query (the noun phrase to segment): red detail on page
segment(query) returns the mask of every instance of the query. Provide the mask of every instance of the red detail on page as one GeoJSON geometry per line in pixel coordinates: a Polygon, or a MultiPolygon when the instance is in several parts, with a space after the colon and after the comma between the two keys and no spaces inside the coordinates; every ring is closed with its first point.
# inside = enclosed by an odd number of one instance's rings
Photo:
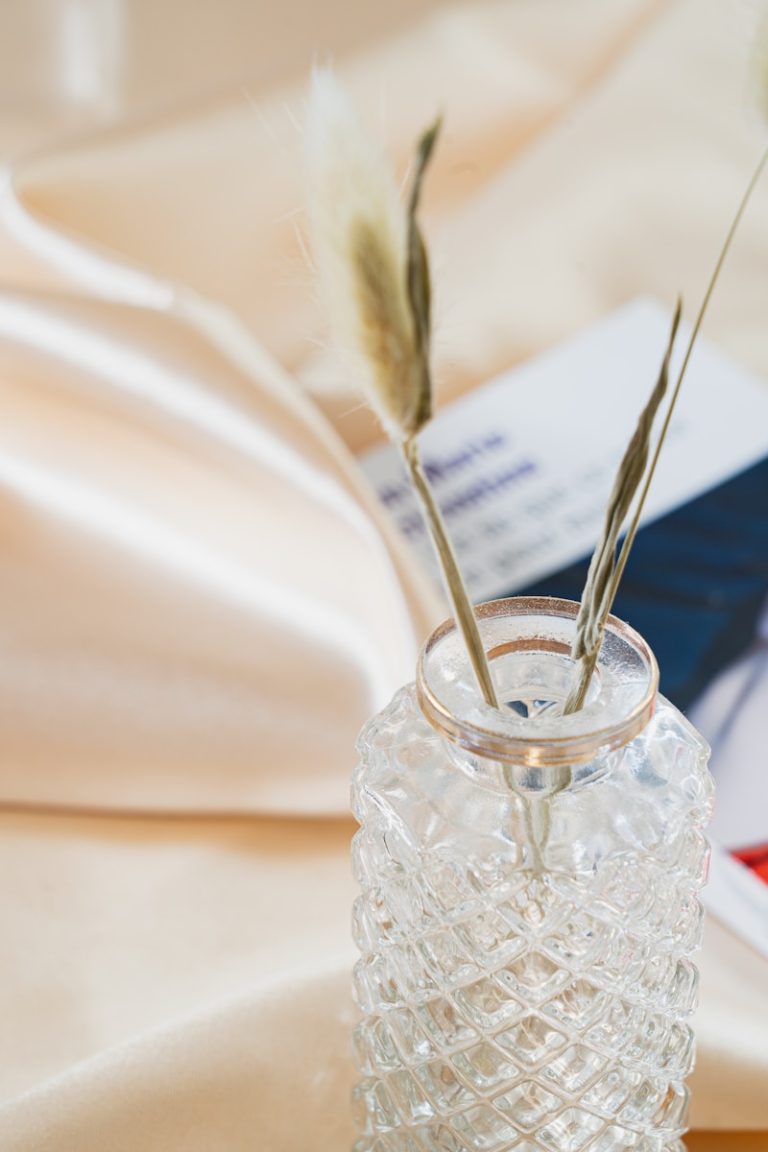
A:
{"type": "Polygon", "coordinates": [[[761,880],[768,884],[768,842],[760,845],[745,849],[733,852],[733,855],[752,870],[761,880]]]}

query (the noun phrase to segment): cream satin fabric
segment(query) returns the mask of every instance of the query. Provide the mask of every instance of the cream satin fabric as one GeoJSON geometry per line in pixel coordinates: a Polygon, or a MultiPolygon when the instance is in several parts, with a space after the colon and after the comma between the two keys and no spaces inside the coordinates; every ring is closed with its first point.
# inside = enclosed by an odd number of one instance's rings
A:
{"type": "MultiPolygon", "coordinates": [[[[301,245],[300,88],[249,101],[240,93],[188,113],[155,117],[13,162],[0,204],[0,488],[3,526],[0,769],[3,944],[0,954],[0,1148],[18,1151],[336,1152],[348,1146],[349,906],[347,786],[359,723],[412,673],[415,649],[443,610],[377,508],[350,454],[377,434],[327,350],[301,245]]],[[[750,6],[707,0],[507,0],[446,7],[350,60],[341,70],[371,120],[404,158],[418,128],[441,106],[447,127],[426,210],[440,296],[439,379],[448,397],[645,291],[669,300],[679,286],[696,302],[723,230],[765,136],[745,107],[750,6]]],[[[768,1129],[768,966],[714,922],[704,946],[693,1120],[699,1128],[768,1129]]],[[[767,372],[768,191],[763,189],[745,224],[708,331],[739,358],[767,372]]],[[[728,1139],[728,1148],[766,1146],[760,1135],[728,1139]]]]}

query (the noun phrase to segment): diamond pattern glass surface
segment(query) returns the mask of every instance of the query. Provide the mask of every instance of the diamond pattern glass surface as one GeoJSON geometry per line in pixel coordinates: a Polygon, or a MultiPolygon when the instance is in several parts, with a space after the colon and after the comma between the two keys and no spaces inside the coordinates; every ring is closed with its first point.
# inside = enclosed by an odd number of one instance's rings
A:
{"type": "Polygon", "coordinates": [[[497,793],[466,757],[425,722],[410,686],[367,726],[360,739],[361,761],[353,783],[353,805],[360,825],[352,858],[360,891],[353,913],[354,936],[361,954],[353,982],[361,1015],[354,1046],[361,1077],[355,1095],[359,1152],[680,1152],[689,1095],[683,1082],[693,1063],[693,1039],[688,1020],[696,1002],[697,974],[689,956],[700,942],[702,918],[697,893],[706,876],[705,828],[712,796],[704,745],[672,706],[660,697],[654,717],[630,745],[609,754],[601,771],[549,799],[548,834],[531,853],[524,801],[497,793]]]}

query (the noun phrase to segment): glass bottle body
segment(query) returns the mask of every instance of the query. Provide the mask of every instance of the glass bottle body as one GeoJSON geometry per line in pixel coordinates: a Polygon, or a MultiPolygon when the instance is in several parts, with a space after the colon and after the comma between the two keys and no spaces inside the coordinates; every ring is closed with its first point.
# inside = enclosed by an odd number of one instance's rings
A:
{"type": "Polygon", "coordinates": [[[712,800],[706,745],[671,704],[656,694],[655,663],[639,639],[626,628],[608,650],[585,714],[575,720],[556,715],[572,673],[567,655],[575,606],[531,600],[495,605],[485,637],[510,720],[497,723],[471,704],[472,686],[461,682],[445,632],[429,644],[416,685],[407,686],[363,731],[352,799],[360,827],[354,843],[354,866],[360,889],[352,922],[361,956],[355,970],[355,992],[362,1015],[354,1039],[361,1078],[355,1092],[360,1152],[675,1152],[685,1129],[693,1042],[689,1019],[695,1005],[697,976],[690,957],[700,943],[702,912],[696,893],[705,880],[708,851],[703,833],[712,800]]]}

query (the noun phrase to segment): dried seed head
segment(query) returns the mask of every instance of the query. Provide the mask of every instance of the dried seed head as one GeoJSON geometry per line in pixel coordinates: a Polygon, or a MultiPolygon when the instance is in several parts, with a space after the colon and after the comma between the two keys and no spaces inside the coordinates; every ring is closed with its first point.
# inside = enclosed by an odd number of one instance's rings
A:
{"type": "Polygon", "coordinates": [[[367,136],[331,71],[324,69],[314,73],[307,127],[307,151],[310,217],[314,253],[337,342],[351,359],[365,394],[389,432],[402,439],[411,438],[431,416],[431,389],[428,362],[428,340],[424,340],[424,314],[414,314],[409,273],[415,223],[407,215],[398,195],[392,171],[367,136]]]}

